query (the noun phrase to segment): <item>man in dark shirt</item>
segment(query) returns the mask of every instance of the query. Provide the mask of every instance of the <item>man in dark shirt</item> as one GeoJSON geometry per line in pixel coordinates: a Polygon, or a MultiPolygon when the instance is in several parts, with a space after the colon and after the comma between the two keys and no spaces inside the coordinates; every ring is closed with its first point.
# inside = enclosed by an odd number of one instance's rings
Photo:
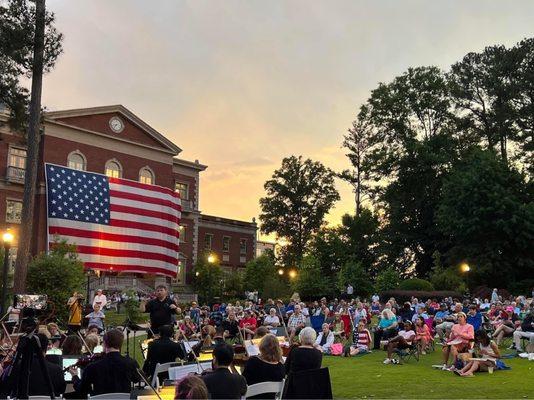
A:
{"type": "MultiPolygon", "coordinates": [[[[173,328],[169,325],[165,325],[160,327],[159,331],[160,337],[149,344],[147,353],[147,357],[143,366],[143,370],[148,376],[152,376],[158,363],[162,364],[176,361],[177,358],[184,359],[185,355],[183,348],[177,343],[171,340],[173,333],[173,328]]],[[[163,377],[164,380],[167,377],[163,377]]]]}
{"type": "Polygon", "coordinates": [[[247,390],[247,384],[245,378],[238,374],[232,374],[229,368],[233,360],[234,352],[232,347],[226,344],[218,344],[213,351],[213,372],[203,376],[202,378],[207,387],[211,399],[239,399],[244,396],[247,390]]]}
{"type": "MultiPolygon", "coordinates": [[[[48,386],[46,380],[47,379],[42,370],[41,365],[36,355],[34,353],[29,380],[30,384],[29,385],[28,396],[48,396],[50,395],[48,386]]],[[[52,386],[55,396],[59,396],[63,394],[66,388],[66,384],[63,372],[60,366],[51,362],[45,360],[45,365],[51,380],[52,386]]],[[[14,371],[14,373],[7,382],[2,382],[0,385],[2,388],[1,393],[8,394],[15,389],[13,386],[17,380],[20,371],[14,371]]],[[[37,338],[44,358],[44,356],[48,348],[48,339],[46,335],[42,334],[37,334],[36,337],[31,338],[32,342],[37,338]]]]}
{"type": "Polygon", "coordinates": [[[104,335],[103,340],[105,355],[101,360],[89,364],[83,371],[81,379],[77,378],[77,372],[76,368],[71,368],[70,371],[73,376],[73,384],[77,394],[85,397],[87,394],[94,395],[109,393],[130,393],[132,384],[139,381],[138,366],[137,362],[127,357],[121,356],[120,351],[124,339],[122,331],[115,329],[109,331],[104,335]]]}
{"type": "Polygon", "coordinates": [[[172,301],[168,295],[167,287],[164,285],[159,285],[156,289],[156,298],[149,301],[146,305],[145,312],[150,313],[150,317],[151,329],[154,334],[159,334],[159,328],[164,325],[172,325],[172,315],[176,313],[177,305],[172,301]]]}

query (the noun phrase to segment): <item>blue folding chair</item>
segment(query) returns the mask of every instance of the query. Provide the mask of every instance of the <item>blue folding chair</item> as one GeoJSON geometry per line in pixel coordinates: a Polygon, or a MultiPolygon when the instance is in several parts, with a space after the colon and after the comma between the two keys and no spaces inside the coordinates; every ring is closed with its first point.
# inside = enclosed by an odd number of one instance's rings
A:
{"type": "Polygon", "coordinates": [[[312,328],[317,332],[321,331],[322,327],[322,323],[323,324],[325,320],[325,316],[323,315],[319,315],[321,316],[310,316],[310,323],[312,328]]]}

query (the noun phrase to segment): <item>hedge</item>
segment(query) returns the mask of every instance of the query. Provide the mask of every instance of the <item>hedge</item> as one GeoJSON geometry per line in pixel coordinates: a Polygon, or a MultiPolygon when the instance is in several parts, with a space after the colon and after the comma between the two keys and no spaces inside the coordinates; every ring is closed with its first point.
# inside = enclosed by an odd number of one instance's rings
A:
{"type": "Polygon", "coordinates": [[[389,291],[381,292],[380,297],[382,302],[386,301],[392,297],[400,304],[406,301],[411,301],[412,297],[415,297],[420,300],[425,301],[429,299],[434,299],[440,300],[444,298],[449,297],[460,299],[463,298],[462,294],[457,292],[451,291],[424,291],[402,290],[393,290],[389,291]]]}

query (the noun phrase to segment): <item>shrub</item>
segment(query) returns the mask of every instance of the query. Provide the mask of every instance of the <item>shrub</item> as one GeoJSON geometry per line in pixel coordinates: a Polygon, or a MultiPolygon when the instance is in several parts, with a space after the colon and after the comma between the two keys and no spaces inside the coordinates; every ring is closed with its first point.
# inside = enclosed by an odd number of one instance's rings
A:
{"type": "Polygon", "coordinates": [[[446,269],[444,270],[439,270],[432,274],[432,275],[430,280],[436,290],[451,290],[459,292],[466,292],[466,285],[464,279],[456,273],[454,269],[446,269]]]}
{"type": "Polygon", "coordinates": [[[434,291],[434,286],[429,281],[422,279],[416,278],[412,278],[414,279],[410,279],[402,281],[399,286],[399,290],[412,291],[434,291]]]}
{"type": "Polygon", "coordinates": [[[387,268],[382,272],[377,275],[375,283],[375,291],[379,293],[382,292],[396,289],[400,282],[399,273],[392,268],[387,268]]]}
{"type": "Polygon", "coordinates": [[[74,291],[83,292],[83,286],[85,279],[83,263],[78,259],[75,246],[67,244],[66,240],[61,242],[56,242],[48,254],[42,253],[33,260],[29,265],[27,281],[28,291],[34,294],[46,294],[59,318],[66,321],[68,316],[67,301],[74,291]]]}

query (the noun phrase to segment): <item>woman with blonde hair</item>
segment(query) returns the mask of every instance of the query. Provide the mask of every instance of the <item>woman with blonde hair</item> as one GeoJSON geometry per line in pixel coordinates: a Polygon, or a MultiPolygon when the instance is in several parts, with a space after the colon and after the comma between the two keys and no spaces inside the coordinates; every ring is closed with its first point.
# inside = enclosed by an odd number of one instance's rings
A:
{"type": "Polygon", "coordinates": [[[379,350],[380,348],[381,340],[385,340],[390,338],[396,336],[397,329],[398,325],[397,318],[391,309],[386,308],[382,311],[380,320],[376,329],[375,329],[373,342],[374,344],[374,350],[379,350]]]}
{"type": "MultiPolygon", "coordinates": [[[[262,382],[276,382],[284,380],[285,370],[284,366],[282,363],[282,352],[277,338],[273,334],[268,334],[264,336],[259,344],[259,356],[250,358],[245,365],[242,375],[246,378],[247,385],[251,385],[262,382]]],[[[267,395],[263,394],[258,398],[275,398],[275,393],[267,395]]]]}

